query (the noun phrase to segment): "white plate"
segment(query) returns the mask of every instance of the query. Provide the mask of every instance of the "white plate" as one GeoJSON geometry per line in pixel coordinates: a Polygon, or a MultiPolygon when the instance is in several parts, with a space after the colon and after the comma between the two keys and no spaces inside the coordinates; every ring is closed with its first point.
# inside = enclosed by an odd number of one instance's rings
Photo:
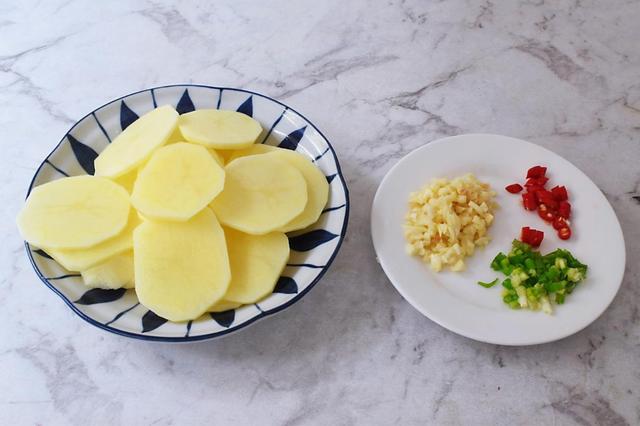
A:
{"type": "Polygon", "coordinates": [[[371,222],[373,243],[380,263],[389,279],[404,298],[415,308],[433,321],[454,332],[472,339],[501,345],[528,345],[554,341],[578,332],[598,318],[611,302],[619,289],[625,269],[625,248],[621,228],[613,209],[596,185],[575,166],[551,151],[522,140],[502,136],[483,134],[470,134],[441,139],[417,149],[399,161],[387,174],[378,188],[373,204],[371,222]],[[474,173],[480,180],[489,183],[496,192],[500,208],[490,229],[491,243],[467,260],[467,271],[460,273],[448,272],[434,273],[419,259],[406,254],[402,226],[406,212],[409,193],[418,189],[435,177],[452,178],[469,172],[474,173]],[[486,289],[476,284],[477,280],[490,281],[499,276],[489,265],[494,256],[501,251],[506,253],[524,225],[545,231],[541,252],[546,253],[560,247],[568,249],[580,260],[589,266],[588,276],[567,299],[564,305],[554,306],[554,315],[526,310],[511,310],[501,300],[501,285],[486,289]],[[538,164],[547,166],[551,185],[565,185],[571,195],[573,236],[567,241],[560,240],[551,226],[542,221],[535,213],[523,210],[519,196],[507,193],[503,187],[514,182],[523,183],[527,168],[538,164]]]}

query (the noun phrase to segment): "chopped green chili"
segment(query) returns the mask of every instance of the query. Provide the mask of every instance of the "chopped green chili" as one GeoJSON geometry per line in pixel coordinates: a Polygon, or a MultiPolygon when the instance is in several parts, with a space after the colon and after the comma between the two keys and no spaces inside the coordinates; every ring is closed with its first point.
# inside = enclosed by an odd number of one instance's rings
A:
{"type": "MultiPolygon", "coordinates": [[[[534,310],[542,310],[547,313],[552,313],[552,303],[559,304],[565,303],[567,295],[571,294],[575,287],[586,278],[588,267],[573,256],[568,250],[558,249],[545,255],[535,250],[531,246],[515,239],[512,244],[512,249],[508,254],[498,253],[491,263],[491,268],[504,274],[507,278],[502,281],[502,298],[505,304],[514,309],[526,308],[534,310]]],[[[479,282],[477,283],[487,289],[499,283],[499,278],[489,283],[479,282]]]]}
{"type": "Polygon", "coordinates": [[[479,281],[476,283],[479,285],[486,288],[490,288],[497,284],[499,282],[499,278],[496,278],[496,279],[492,281],[487,283],[479,281]]]}

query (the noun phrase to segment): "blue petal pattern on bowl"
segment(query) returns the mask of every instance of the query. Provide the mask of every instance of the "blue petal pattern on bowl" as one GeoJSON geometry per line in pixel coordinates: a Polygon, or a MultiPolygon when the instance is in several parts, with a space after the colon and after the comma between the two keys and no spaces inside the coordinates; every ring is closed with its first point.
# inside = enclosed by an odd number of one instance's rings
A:
{"type": "Polygon", "coordinates": [[[329,142],[315,126],[299,113],[274,99],[247,90],[199,85],[175,85],[158,87],[130,94],[108,103],[88,114],[74,125],[42,163],[36,172],[29,188],[63,177],[94,173],[93,160],[113,139],[140,116],[161,105],[170,104],[181,114],[204,108],[235,110],[250,116],[261,122],[264,129],[257,142],[294,150],[310,158],[325,174],[330,185],[329,201],[318,222],[308,229],[289,234],[291,257],[272,294],[258,303],[219,313],[209,313],[196,320],[183,323],[174,323],[160,317],[140,304],[134,291],[89,289],[82,284],[80,275],[64,269],[42,250],[25,243],[29,259],[41,280],[65,301],[67,305],[83,319],[100,328],[121,335],[148,340],[179,342],[203,340],[224,335],[249,325],[259,319],[283,310],[304,296],[322,277],[337,254],[346,232],[349,212],[348,190],[335,153],[329,142]]]}

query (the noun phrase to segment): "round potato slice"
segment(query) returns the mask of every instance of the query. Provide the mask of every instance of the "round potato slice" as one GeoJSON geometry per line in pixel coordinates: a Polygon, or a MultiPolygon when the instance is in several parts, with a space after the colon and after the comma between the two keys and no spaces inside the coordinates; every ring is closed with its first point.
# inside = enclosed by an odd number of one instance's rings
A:
{"type": "Polygon", "coordinates": [[[254,303],[273,292],[274,287],[289,257],[289,246],[288,239],[284,233],[274,232],[264,235],[250,235],[230,229],[225,229],[225,233],[230,261],[232,279],[224,299],[228,301],[246,304],[254,303]]]}
{"type": "Polygon", "coordinates": [[[282,227],[303,211],[307,201],[307,190],[305,181],[301,173],[297,169],[281,159],[270,154],[265,154],[238,158],[225,167],[226,177],[224,189],[210,204],[221,223],[235,229],[246,233],[258,235],[269,233],[282,227]]]}
{"type": "Polygon", "coordinates": [[[208,309],[208,312],[224,312],[230,310],[235,309],[241,306],[242,304],[234,302],[232,302],[224,300],[220,300],[213,305],[208,309]]]}
{"type": "Polygon", "coordinates": [[[87,248],[113,237],[122,231],[127,223],[130,207],[128,194],[125,189],[108,179],[86,175],[59,179],[34,188],[28,197],[17,219],[19,229],[25,240],[39,247],[56,248],[87,248]]]}
{"type": "Polygon", "coordinates": [[[208,151],[215,161],[222,167],[224,167],[225,163],[224,158],[217,152],[213,149],[208,149],[208,151]]]}
{"type": "Polygon", "coordinates": [[[104,150],[99,155],[94,162],[96,176],[102,176],[114,178],[125,174],[145,162],[155,149],[165,144],[177,125],[178,114],[173,107],[166,105],[155,109],[142,116],[130,125],[104,150]]]}
{"type": "Polygon", "coordinates": [[[209,208],[205,208],[187,222],[144,222],[134,232],[134,265],[136,292],[141,303],[158,315],[172,321],[183,321],[195,319],[223,297],[227,290],[231,277],[224,232],[216,218],[209,208]]]}
{"type": "Polygon", "coordinates": [[[56,249],[41,247],[61,265],[66,269],[70,271],[84,271],[116,255],[131,249],[133,245],[133,231],[142,221],[134,209],[130,209],[129,218],[126,227],[117,235],[93,246],[83,249],[56,249]]]}
{"type": "Polygon", "coordinates": [[[139,172],[136,180],[131,198],[131,202],[138,211],[146,217],[158,220],[175,220],[182,221],[187,220],[205,207],[222,191],[225,180],[225,174],[224,170],[204,147],[184,142],[178,142],[159,149],[139,172]]]}
{"type": "Polygon", "coordinates": [[[121,186],[129,193],[133,192],[133,187],[137,178],[137,169],[132,169],[132,170],[123,175],[117,177],[112,179],[113,181],[121,186]]]}
{"type": "Polygon", "coordinates": [[[228,159],[228,163],[238,158],[249,156],[273,152],[282,149],[274,146],[263,144],[255,144],[245,148],[233,151],[232,152],[228,159]]]}
{"type": "Polygon", "coordinates": [[[166,145],[171,144],[178,142],[186,142],[185,138],[182,135],[180,131],[178,126],[176,126],[176,127],[167,140],[166,145]]]}
{"type": "Polygon", "coordinates": [[[96,288],[110,289],[129,288],[134,288],[134,276],[133,253],[131,250],[112,257],[106,261],[81,272],[84,284],[89,287],[96,288]]]}
{"type": "Polygon", "coordinates": [[[302,174],[306,181],[308,193],[308,200],[306,205],[304,211],[280,229],[281,232],[289,232],[305,228],[317,221],[327,202],[329,191],[329,186],[325,176],[307,157],[294,151],[262,144],[257,144],[241,150],[234,151],[229,160],[229,163],[235,159],[247,156],[268,153],[274,153],[298,169],[302,174]]]}
{"type": "Polygon", "coordinates": [[[289,232],[305,228],[317,221],[327,203],[329,192],[329,184],[324,174],[306,157],[294,151],[283,149],[278,149],[274,153],[270,154],[281,158],[298,169],[302,174],[307,184],[308,200],[304,210],[297,216],[280,229],[281,232],[289,232]]]}
{"type": "Polygon", "coordinates": [[[202,109],[181,115],[179,122],[180,131],[185,139],[190,142],[200,144],[210,148],[226,150],[244,148],[254,143],[263,130],[260,123],[247,115],[233,111],[210,109],[202,109]]]}

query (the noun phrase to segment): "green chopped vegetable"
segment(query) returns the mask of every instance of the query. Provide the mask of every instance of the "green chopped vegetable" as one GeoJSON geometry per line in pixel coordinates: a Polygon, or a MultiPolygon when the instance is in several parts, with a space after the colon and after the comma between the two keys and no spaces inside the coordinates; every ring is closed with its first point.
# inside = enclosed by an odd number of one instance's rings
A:
{"type": "MultiPolygon", "coordinates": [[[[567,295],[571,294],[578,284],[586,279],[588,267],[573,256],[568,250],[558,249],[545,255],[535,250],[531,246],[515,239],[512,244],[512,249],[508,254],[498,253],[491,263],[491,268],[504,274],[507,278],[502,281],[502,298],[505,304],[514,309],[527,308],[533,310],[541,310],[546,313],[550,314],[554,303],[559,305],[565,303],[567,295]]],[[[485,288],[491,288],[500,281],[497,279],[489,283],[477,282],[485,288]]]]}
{"type": "Polygon", "coordinates": [[[492,281],[487,283],[479,281],[476,283],[479,285],[486,288],[490,288],[497,284],[499,282],[499,278],[496,278],[496,279],[492,281]]]}

